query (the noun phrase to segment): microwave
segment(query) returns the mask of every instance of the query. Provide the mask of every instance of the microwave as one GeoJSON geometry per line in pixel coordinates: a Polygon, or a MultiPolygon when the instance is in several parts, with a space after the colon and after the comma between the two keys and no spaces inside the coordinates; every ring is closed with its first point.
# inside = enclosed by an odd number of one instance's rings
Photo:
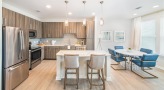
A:
{"type": "Polygon", "coordinates": [[[29,30],[29,38],[36,38],[37,36],[37,31],[35,30],[29,30]]]}

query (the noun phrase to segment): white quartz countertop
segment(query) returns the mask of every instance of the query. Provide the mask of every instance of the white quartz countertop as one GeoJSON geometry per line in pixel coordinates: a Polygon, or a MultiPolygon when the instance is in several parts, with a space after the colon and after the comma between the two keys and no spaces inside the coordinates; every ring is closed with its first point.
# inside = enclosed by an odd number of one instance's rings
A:
{"type": "Polygon", "coordinates": [[[58,44],[54,45],[43,45],[46,46],[87,46],[85,45],[76,44],[74,45],[63,45],[58,44]]]}
{"type": "Polygon", "coordinates": [[[64,54],[79,54],[79,56],[90,56],[92,54],[105,54],[107,56],[111,55],[108,53],[109,52],[103,51],[89,50],[60,50],[56,55],[60,56],[64,56],[64,54]]]}

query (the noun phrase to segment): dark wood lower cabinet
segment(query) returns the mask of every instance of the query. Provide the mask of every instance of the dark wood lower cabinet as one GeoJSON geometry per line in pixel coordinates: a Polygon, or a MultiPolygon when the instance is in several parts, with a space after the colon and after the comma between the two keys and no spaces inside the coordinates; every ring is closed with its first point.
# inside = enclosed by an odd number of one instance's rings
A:
{"type": "Polygon", "coordinates": [[[66,47],[64,46],[44,46],[44,60],[56,60],[57,59],[56,54],[61,50],[66,50],[66,47]]]}
{"type": "MultiPolygon", "coordinates": [[[[44,46],[44,60],[56,60],[57,59],[56,54],[61,50],[68,50],[67,47],[68,46],[44,46]]],[[[71,46],[69,50],[76,50],[76,47],[75,46],[71,46]]]]}

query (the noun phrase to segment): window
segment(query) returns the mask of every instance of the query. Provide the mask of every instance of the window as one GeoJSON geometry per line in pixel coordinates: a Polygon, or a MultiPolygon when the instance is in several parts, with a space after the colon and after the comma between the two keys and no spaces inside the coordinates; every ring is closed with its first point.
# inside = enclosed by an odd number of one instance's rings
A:
{"type": "Polygon", "coordinates": [[[142,22],[142,27],[141,31],[142,35],[141,40],[141,47],[144,48],[150,49],[154,51],[156,50],[156,24],[155,20],[148,20],[150,21],[146,21],[142,22]]]}
{"type": "Polygon", "coordinates": [[[160,54],[164,56],[164,18],[161,18],[160,21],[160,54]]]}

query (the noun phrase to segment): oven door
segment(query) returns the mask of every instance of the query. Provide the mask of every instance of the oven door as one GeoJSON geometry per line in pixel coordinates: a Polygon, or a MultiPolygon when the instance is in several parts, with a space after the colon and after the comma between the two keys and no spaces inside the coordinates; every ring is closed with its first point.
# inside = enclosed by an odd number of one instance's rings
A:
{"type": "Polygon", "coordinates": [[[29,38],[36,38],[37,36],[37,31],[35,30],[30,30],[29,33],[29,38]]]}
{"type": "Polygon", "coordinates": [[[41,59],[41,48],[34,50],[31,51],[31,64],[36,62],[41,59]]]}

